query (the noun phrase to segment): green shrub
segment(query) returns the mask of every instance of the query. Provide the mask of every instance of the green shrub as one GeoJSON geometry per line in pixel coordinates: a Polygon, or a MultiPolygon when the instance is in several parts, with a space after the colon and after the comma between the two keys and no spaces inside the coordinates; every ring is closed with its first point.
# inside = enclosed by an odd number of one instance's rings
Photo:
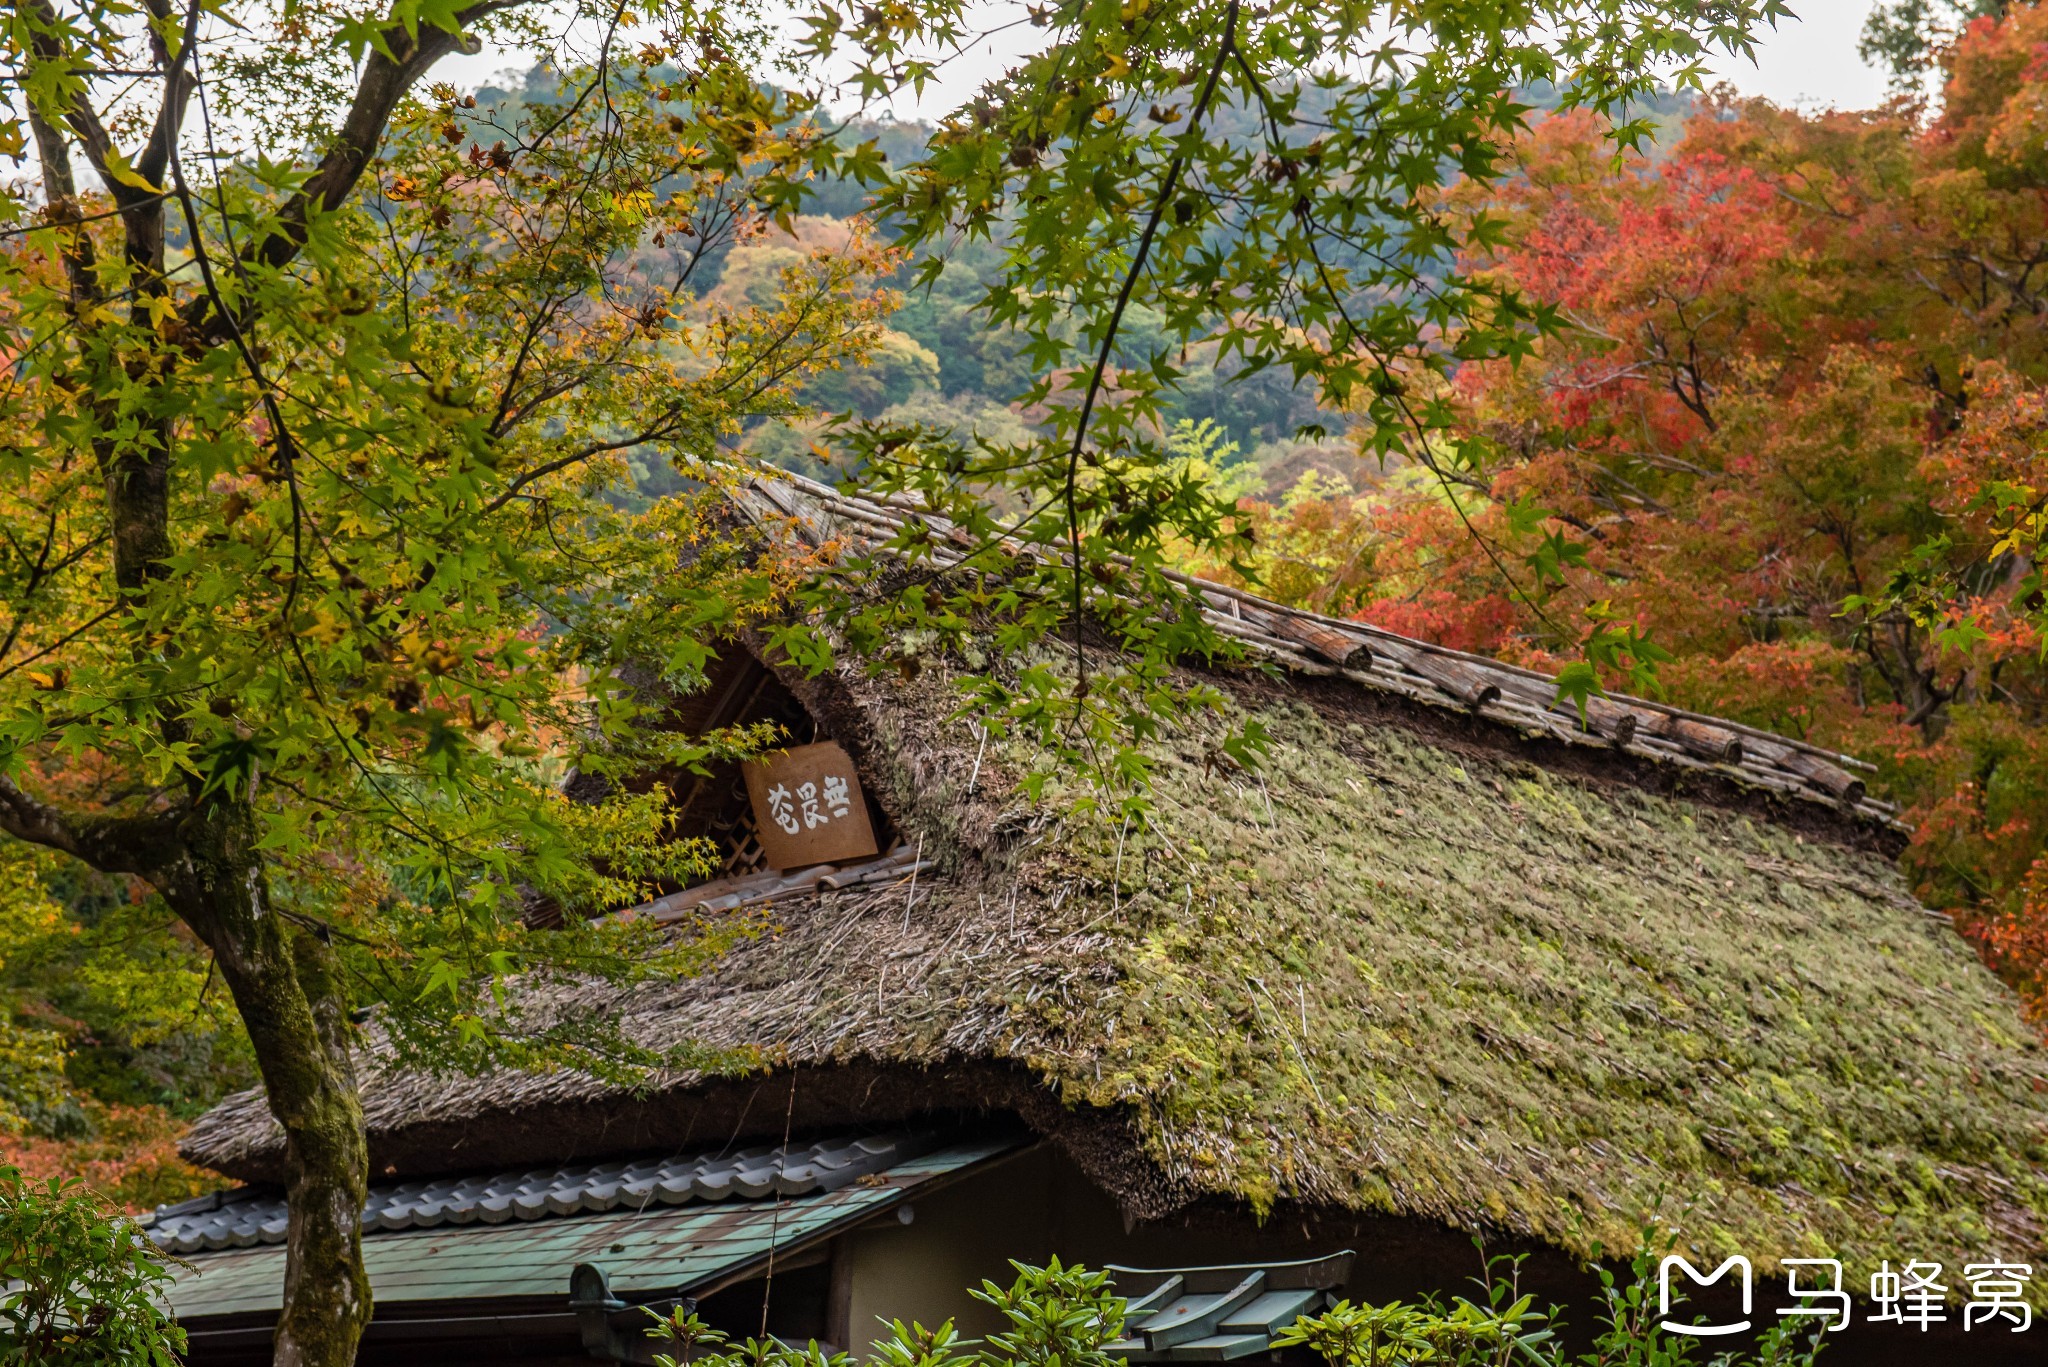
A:
{"type": "MultiPolygon", "coordinates": [[[[1518,1259],[1490,1259],[1482,1302],[1460,1297],[1371,1305],[1342,1301],[1319,1315],[1304,1317],[1275,1337],[1278,1345],[1306,1347],[1334,1367],[1697,1367],[1700,1341],[1662,1331],[1656,1306],[1656,1255],[1645,1252],[1634,1258],[1627,1281],[1597,1267],[1603,1290],[1602,1326],[1591,1351],[1573,1356],[1560,1342],[1561,1314],[1556,1306],[1544,1311],[1517,1285],[1518,1259]]],[[[1007,1290],[990,1281],[972,1295],[1000,1310],[1008,1327],[982,1341],[961,1339],[949,1320],[935,1329],[895,1321],[865,1359],[764,1339],[735,1344],[681,1309],[651,1327],[649,1336],[667,1341],[675,1352],[657,1356],[660,1367],[948,1367],[1110,1367],[1118,1361],[1104,1349],[1122,1333],[1124,1306],[1106,1275],[1054,1261],[1042,1268],[1013,1263],[1019,1277],[1007,1290]]],[[[1746,1349],[1722,1350],[1703,1367],[1811,1367],[1823,1347],[1820,1333],[1779,1323],[1746,1349]]]]}
{"type": "Polygon", "coordinates": [[[156,1249],[131,1222],[111,1212],[79,1183],[68,1181],[29,1182],[13,1167],[0,1166],[0,1361],[30,1367],[177,1367],[185,1338],[158,1306],[155,1295],[171,1277],[156,1249]]]}

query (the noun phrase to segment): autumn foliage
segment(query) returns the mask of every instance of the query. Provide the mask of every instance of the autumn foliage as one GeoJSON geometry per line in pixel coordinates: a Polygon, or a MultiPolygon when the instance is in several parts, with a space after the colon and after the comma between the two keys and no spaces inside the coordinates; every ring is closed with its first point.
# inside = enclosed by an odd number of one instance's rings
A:
{"type": "Polygon", "coordinates": [[[1589,113],[1536,118],[1518,144],[1512,181],[1452,192],[1444,208],[1494,235],[1467,255],[1469,267],[1559,306],[1568,326],[1526,358],[1464,365],[1449,384],[1467,442],[1439,460],[1366,471],[1362,488],[1248,502],[1268,591],[1452,645],[1555,667],[1579,656],[1591,623],[1630,623],[1672,655],[1658,670],[1670,698],[1871,759],[1913,830],[1906,863],[1922,897],[1948,911],[2048,1024],[2048,676],[2043,672],[2042,513],[2048,469],[2048,8],[1973,24],[1945,55],[1946,91],[1934,118],[1907,109],[1805,115],[1723,95],[1655,147],[1617,160],[1589,113]]]}

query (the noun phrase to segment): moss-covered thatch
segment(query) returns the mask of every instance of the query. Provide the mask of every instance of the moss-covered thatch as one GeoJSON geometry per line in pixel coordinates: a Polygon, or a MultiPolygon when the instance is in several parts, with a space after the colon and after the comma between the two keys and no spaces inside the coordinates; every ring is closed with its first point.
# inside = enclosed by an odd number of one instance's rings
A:
{"type": "MultiPolygon", "coordinates": [[[[2048,1067],[2014,1000],[1947,925],[1915,904],[1889,861],[1896,835],[1857,808],[1758,790],[1696,764],[1597,746],[1321,676],[1219,676],[1238,710],[1261,720],[1275,744],[1256,775],[1217,765],[1215,743],[1232,718],[1194,718],[1157,748],[1156,816],[1149,826],[1025,807],[1010,784],[1031,754],[982,752],[933,660],[919,676],[785,678],[826,732],[848,746],[898,830],[942,866],[917,881],[778,904],[774,932],[737,950],[703,977],[613,1000],[597,988],[559,1000],[561,1010],[621,1009],[648,1041],[752,1046],[779,1071],[790,1098],[693,1074],[635,1095],[574,1074],[440,1079],[371,1071],[366,1106],[378,1165],[411,1173],[665,1148],[701,1136],[973,1105],[1013,1108],[1041,1129],[1092,1126],[1082,1162],[1141,1215],[1202,1196],[1380,1212],[1526,1236],[1579,1254],[1635,1246],[1646,1223],[1676,1224],[1698,1253],[1967,1262],[2048,1254],[2048,1067]]],[[[275,1172],[278,1137],[253,1094],[212,1112],[185,1146],[193,1159],[247,1177],[275,1172]]]]}
{"type": "Polygon", "coordinates": [[[1626,788],[1592,789],[1511,757],[1452,752],[1397,727],[1360,725],[1283,704],[1261,717],[1278,742],[1258,778],[1205,776],[1199,738],[1189,737],[1161,764],[1159,829],[1070,831],[1049,859],[1114,910],[1122,983],[1096,1017],[1076,1022],[1067,1051],[1040,1059],[1078,1104],[1133,1107],[1161,1166],[1193,1186],[1263,1201],[1305,1199],[1520,1231],[1573,1250],[1631,1247],[1659,1213],[1714,1255],[1968,1258],[2039,1251],[2048,1207],[2048,1118],[2041,1057],[2006,993],[1947,926],[1918,908],[1883,858],[1806,838],[1753,817],[1626,788]]]}

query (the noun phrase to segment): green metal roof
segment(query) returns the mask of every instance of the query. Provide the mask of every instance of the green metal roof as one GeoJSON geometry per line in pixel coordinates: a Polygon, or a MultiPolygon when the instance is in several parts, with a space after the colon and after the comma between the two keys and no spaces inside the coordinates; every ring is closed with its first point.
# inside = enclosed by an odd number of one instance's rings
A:
{"type": "Polygon", "coordinates": [[[1106,1346],[1109,1354],[1130,1364],[1220,1362],[1275,1355],[1274,1335],[1298,1319],[1328,1307],[1348,1280],[1355,1256],[1350,1250],[1308,1260],[1168,1269],[1138,1269],[1109,1265],[1117,1292],[1126,1296],[1125,1337],[1106,1346]]]}
{"type": "MultiPolygon", "coordinates": [[[[597,1265],[617,1294],[681,1294],[708,1287],[765,1259],[771,1247],[786,1250],[898,1204],[920,1187],[1013,1148],[1014,1138],[964,1142],[913,1158],[843,1188],[777,1200],[743,1200],[588,1215],[511,1225],[466,1225],[373,1234],[363,1239],[364,1259],[376,1303],[532,1296],[567,1299],[570,1272],[579,1262],[597,1265]]],[[[280,1309],[285,1255],[282,1247],[258,1246],[190,1256],[164,1298],[178,1321],[280,1309]]]]}

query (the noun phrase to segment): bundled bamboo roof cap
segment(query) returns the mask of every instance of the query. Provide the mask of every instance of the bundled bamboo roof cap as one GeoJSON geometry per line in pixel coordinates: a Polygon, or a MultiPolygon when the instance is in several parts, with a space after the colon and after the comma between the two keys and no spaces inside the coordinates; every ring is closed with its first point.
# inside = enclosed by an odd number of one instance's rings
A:
{"type": "MultiPolygon", "coordinates": [[[[1201,596],[1208,625],[1256,654],[1304,674],[1335,674],[1367,689],[1465,710],[1499,725],[1572,744],[1610,747],[1657,763],[1711,769],[1741,783],[1779,794],[1841,805],[1872,824],[1895,825],[1896,808],[1868,796],[1859,773],[1872,770],[1864,761],[1740,724],[1625,694],[1590,698],[1583,717],[1575,706],[1557,701],[1556,680],[1550,675],[1392,633],[1381,628],[1270,602],[1244,590],[1173,575],[1201,596]]],[[[780,523],[811,544],[871,542],[900,530],[912,516],[930,525],[941,543],[951,537],[951,524],[917,507],[850,496],[792,474],[785,479],[756,478],[739,497],[757,521],[780,523]]]]}
{"type": "MultiPolygon", "coordinates": [[[[2048,1221],[2048,1066],[2011,993],[1901,884],[1890,812],[1840,784],[1840,757],[1636,700],[1607,700],[1584,729],[1527,673],[1218,592],[1211,610],[1288,670],[1215,672],[1229,715],[1186,717],[1153,747],[1155,816],[1148,824],[1023,800],[1015,783],[1040,757],[1021,740],[991,741],[958,712],[947,659],[935,652],[919,669],[775,675],[821,731],[845,747],[903,847],[873,862],[756,900],[770,926],[696,979],[624,991],[594,984],[552,992],[535,1006],[564,1013],[618,1012],[637,1038],[754,1050],[762,1070],[733,1078],[681,1073],[635,1090],[574,1073],[426,1077],[367,1060],[365,1104],[376,1171],[404,1177],[671,1151],[698,1140],[1001,1110],[1052,1136],[1137,1219],[1204,1201],[1356,1212],[1510,1233],[1581,1254],[1633,1246],[1647,1222],[1671,1221],[1701,1255],[2039,1261],[2048,1221]],[[1256,772],[1216,762],[1227,729],[1257,719],[1273,742],[1256,772]]],[[[250,1179],[278,1175],[282,1143],[257,1094],[245,1094],[203,1117],[184,1145],[192,1160],[250,1179]]],[[[824,543],[891,512],[794,481],[748,491],[755,513],[824,543]]]]}

